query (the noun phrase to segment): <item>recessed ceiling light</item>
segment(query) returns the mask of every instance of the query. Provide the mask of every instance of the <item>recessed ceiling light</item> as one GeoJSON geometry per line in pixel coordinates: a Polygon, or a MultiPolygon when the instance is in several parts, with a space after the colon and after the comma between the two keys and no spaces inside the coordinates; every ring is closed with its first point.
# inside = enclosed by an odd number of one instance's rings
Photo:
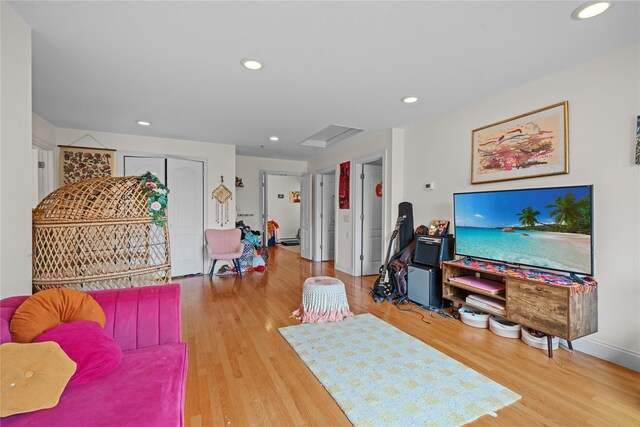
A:
{"type": "Polygon", "coordinates": [[[407,103],[407,104],[414,103],[418,101],[418,98],[415,96],[408,96],[403,98],[402,97],[402,102],[407,103]]]}
{"type": "Polygon", "coordinates": [[[262,68],[263,67],[262,63],[254,59],[246,59],[246,58],[241,60],[241,64],[246,68],[252,70],[258,70],[262,68]]]}
{"type": "Polygon", "coordinates": [[[271,136],[270,135],[269,140],[274,142],[279,141],[279,137],[277,136],[271,136]]]}
{"type": "Polygon", "coordinates": [[[596,1],[591,1],[583,4],[573,11],[571,15],[572,18],[578,20],[591,18],[601,14],[607,10],[611,6],[610,2],[596,1]]]}
{"type": "Polygon", "coordinates": [[[138,121],[136,122],[138,125],[145,126],[150,126],[151,123],[147,121],[138,121]]]}

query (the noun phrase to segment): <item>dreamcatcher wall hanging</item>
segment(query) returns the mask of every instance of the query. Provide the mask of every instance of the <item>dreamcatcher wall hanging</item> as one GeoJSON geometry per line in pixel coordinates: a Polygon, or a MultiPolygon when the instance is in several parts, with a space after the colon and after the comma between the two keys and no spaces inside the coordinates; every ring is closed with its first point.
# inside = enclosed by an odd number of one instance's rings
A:
{"type": "Polygon", "coordinates": [[[232,198],[232,193],[224,184],[224,178],[225,177],[221,176],[221,183],[214,189],[212,193],[212,197],[216,202],[216,210],[215,219],[216,223],[222,226],[229,222],[229,203],[232,198]]]}

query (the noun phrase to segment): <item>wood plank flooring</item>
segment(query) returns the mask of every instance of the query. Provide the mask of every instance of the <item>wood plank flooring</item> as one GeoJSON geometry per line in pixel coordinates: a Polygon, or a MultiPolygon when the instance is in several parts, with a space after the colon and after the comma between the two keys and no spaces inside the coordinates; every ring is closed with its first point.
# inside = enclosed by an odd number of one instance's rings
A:
{"type": "Polygon", "coordinates": [[[334,271],[332,263],[315,263],[301,260],[297,254],[271,247],[269,265],[264,273],[246,273],[243,278],[215,277],[211,282],[207,276],[182,279],[182,336],[188,344],[189,364],[185,409],[185,426],[349,426],[349,421],[329,394],[280,335],[277,328],[300,323],[289,316],[300,303],[302,283],[307,277],[321,275],[336,276],[345,283],[351,308],[355,314],[371,313],[523,396],[518,402],[498,411],[498,417],[484,416],[471,425],[477,426],[640,426],[640,378],[638,373],[582,353],[557,350],[554,359],[548,359],[544,351],[531,348],[520,341],[501,338],[488,331],[469,327],[456,320],[441,320],[424,311],[402,312],[390,303],[375,304],[368,295],[374,277],[358,278],[334,271]],[[423,322],[420,313],[424,313],[429,324],[423,322]]]}

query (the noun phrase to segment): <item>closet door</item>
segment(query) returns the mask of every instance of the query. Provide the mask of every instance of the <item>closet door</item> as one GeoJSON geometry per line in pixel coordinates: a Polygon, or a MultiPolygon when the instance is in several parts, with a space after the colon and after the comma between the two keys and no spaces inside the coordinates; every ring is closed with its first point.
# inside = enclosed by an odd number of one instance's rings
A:
{"type": "Polygon", "coordinates": [[[166,176],[165,157],[150,157],[128,156],[124,156],[123,162],[124,168],[124,176],[139,176],[149,171],[155,174],[161,182],[166,184],[166,176]]]}
{"type": "Polygon", "coordinates": [[[204,175],[203,162],[169,158],[167,158],[167,186],[170,190],[168,201],[168,214],[171,249],[171,271],[173,277],[203,273],[203,265],[205,250],[204,236],[203,183],[204,175]]]}

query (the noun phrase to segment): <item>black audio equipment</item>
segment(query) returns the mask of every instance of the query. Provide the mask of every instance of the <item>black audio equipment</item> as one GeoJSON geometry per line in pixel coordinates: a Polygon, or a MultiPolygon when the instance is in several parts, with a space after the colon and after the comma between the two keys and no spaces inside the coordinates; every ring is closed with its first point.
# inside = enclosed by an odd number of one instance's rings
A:
{"type": "Polygon", "coordinates": [[[424,235],[426,236],[419,236],[417,241],[413,262],[429,266],[438,267],[442,261],[452,260],[454,256],[454,251],[455,239],[452,237],[430,236],[424,235]]]}
{"type": "Polygon", "coordinates": [[[407,285],[408,287],[408,299],[420,305],[441,308],[443,307],[442,290],[442,270],[438,268],[413,264],[408,267],[407,285]]]}

